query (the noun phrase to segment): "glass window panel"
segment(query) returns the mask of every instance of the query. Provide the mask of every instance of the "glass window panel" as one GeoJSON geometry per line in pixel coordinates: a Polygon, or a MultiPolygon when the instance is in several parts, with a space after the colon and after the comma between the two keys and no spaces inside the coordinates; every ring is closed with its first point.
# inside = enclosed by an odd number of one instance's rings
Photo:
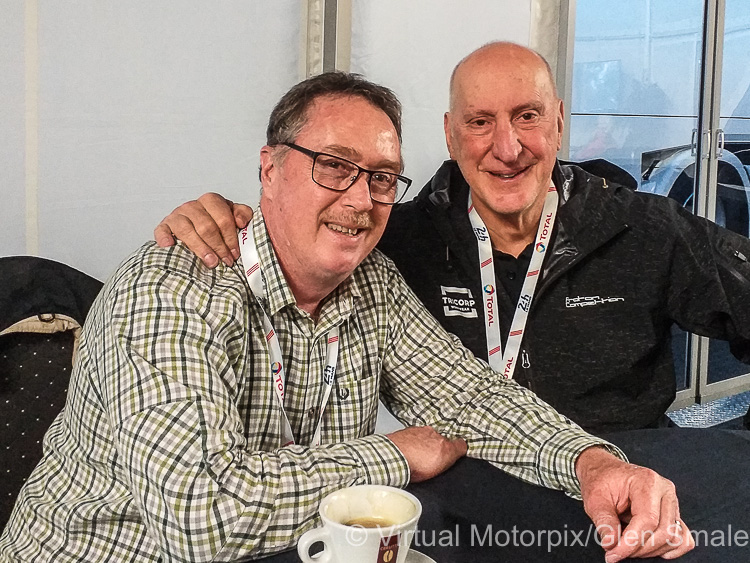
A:
{"type": "Polygon", "coordinates": [[[702,24],[702,0],[633,0],[626,2],[615,0],[578,0],[576,11],[572,113],[610,113],[643,115],[692,116],[697,114],[702,24]]]}
{"type": "Polygon", "coordinates": [[[602,37],[616,38],[621,37],[640,35],[643,29],[643,22],[647,20],[648,0],[630,0],[626,2],[616,2],[604,0],[576,0],[576,15],[575,38],[576,42],[600,41],[602,37]]]}
{"type": "Polygon", "coordinates": [[[509,0],[467,0],[460,2],[453,0],[352,0],[352,37],[351,70],[392,88],[398,95],[404,106],[403,152],[405,160],[405,174],[415,181],[406,198],[411,199],[434,173],[442,161],[448,157],[444,139],[442,115],[448,108],[448,83],[453,67],[472,50],[492,40],[508,40],[529,44],[530,14],[528,3],[509,0]]]}
{"type": "Polygon", "coordinates": [[[739,133],[750,134],[750,66],[748,62],[748,55],[750,51],[750,6],[746,0],[727,0],[726,4],[722,70],[721,115],[723,120],[722,127],[729,133],[739,133]]]}
{"type": "Polygon", "coordinates": [[[667,196],[672,190],[674,182],[679,174],[694,165],[689,146],[692,129],[697,125],[694,117],[642,116],[622,116],[607,114],[592,115],[572,115],[570,131],[571,160],[582,161],[597,158],[604,158],[627,170],[635,179],[640,180],[643,173],[653,164],[646,181],[641,183],[642,190],[667,196]]]}
{"type": "Polygon", "coordinates": [[[43,254],[71,264],[102,279],[132,250],[152,236],[154,226],[172,207],[207,191],[215,191],[238,201],[258,202],[258,156],[270,110],[283,92],[298,80],[300,37],[300,0],[233,1],[210,3],[194,0],[170,3],[138,0],[123,2],[39,3],[40,75],[40,246],[43,254]]]}
{"type": "MultiPolygon", "coordinates": [[[[723,57],[721,82],[720,127],[725,130],[724,149],[718,165],[717,184],[716,222],[745,236],[749,235],[750,226],[748,220],[750,205],[750,67],[747,62],[750,51],[750,5],[744,0],[727,0],[725,11],[725,26],[723,42],[723,57]]],[[[712,340],[709,344],[708,382],[713,383],[726,380],[749,372],[750,367],[734,358],[726,342],[712,340]]]]}

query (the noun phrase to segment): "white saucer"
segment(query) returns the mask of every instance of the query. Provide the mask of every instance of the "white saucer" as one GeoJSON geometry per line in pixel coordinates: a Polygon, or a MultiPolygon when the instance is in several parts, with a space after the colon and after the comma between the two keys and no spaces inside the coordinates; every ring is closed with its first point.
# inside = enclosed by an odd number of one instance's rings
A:
{"type": "Polygon", "coordinates": [[[437,563],[433,559],[424,554],[423,554],[412,549],[410,549],[408,553],[406,558],[405,563],[437,563]]]}

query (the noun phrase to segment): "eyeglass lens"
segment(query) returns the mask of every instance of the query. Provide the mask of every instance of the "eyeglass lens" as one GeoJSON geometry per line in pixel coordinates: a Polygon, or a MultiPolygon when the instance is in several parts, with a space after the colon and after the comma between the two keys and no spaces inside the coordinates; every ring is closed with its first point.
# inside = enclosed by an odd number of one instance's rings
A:
{"type": "MultiPolygon", "coordinates": [[[[336,190],[346,190],[353,184],[357,177],[360,169],[354,164],[342,159],[326,154],[318,154],[313,167],[313,180],[325,187],[336,190]]],[[[397,175],[384,172],[372,172],[369,181],[370,193],[373,200],[384,203],[393,203],[402,195],[407,186],[397,175]]]]}

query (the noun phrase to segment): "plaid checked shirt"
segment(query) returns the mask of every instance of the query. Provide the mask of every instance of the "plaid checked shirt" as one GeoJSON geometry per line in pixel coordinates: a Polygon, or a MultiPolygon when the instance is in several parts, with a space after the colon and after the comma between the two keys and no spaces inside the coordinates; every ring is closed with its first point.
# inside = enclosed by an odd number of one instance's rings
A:
{"type": "Polygon", "coordinates": [[[23,489],[0,542],[0,559],[7,561],[227,561],[273,553],[292,547],[301,534],[315,525],[318,502],[333,489],[369,482],[403,487],[409,480],[408,462],[387,437],[374,434],[379,395],[406,425],[432,425],[443,434],[467,438],[470,456],[487,459],[526,481],[578,493],[573,464],[578,453],[599,441],[580,430],[526,390],[502,378],[472,356],[427,313],[388,259],[375,250],[323,304],[318,324],[297,307],[274,254],[259,211],[253,222],[268,298],[264,305],[277,332],[288,368],[285,405],[298,445],[280,448],[280,411],[272,383],[260,309],[248,288],[241,264],[209,270],[181,245],[165,250],[148,243],[123,263],[104,288],[87,320],[66,406],[45,437],[45,455],[23,489]],[[322,398],[327,333],[333,325],[341,325],[338,367],[332,395],[324,414],[321,447],[309,447],[322,398]]]}

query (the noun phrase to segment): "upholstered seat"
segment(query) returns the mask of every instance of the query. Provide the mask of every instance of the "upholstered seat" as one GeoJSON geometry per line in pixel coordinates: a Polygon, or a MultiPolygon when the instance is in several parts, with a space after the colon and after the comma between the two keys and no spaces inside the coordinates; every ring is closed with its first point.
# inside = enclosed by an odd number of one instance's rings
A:
{"type": "Polygon", "coordinates": [[[0,258],[0,403],[2,410],[0,422],[0,529],[5,525],[21,486],[41,457],[43,435],[63,407],[79,332],[89,308],[102,286],[101,282],[64,264],[36,257],[18,256],[0,258]]]}

